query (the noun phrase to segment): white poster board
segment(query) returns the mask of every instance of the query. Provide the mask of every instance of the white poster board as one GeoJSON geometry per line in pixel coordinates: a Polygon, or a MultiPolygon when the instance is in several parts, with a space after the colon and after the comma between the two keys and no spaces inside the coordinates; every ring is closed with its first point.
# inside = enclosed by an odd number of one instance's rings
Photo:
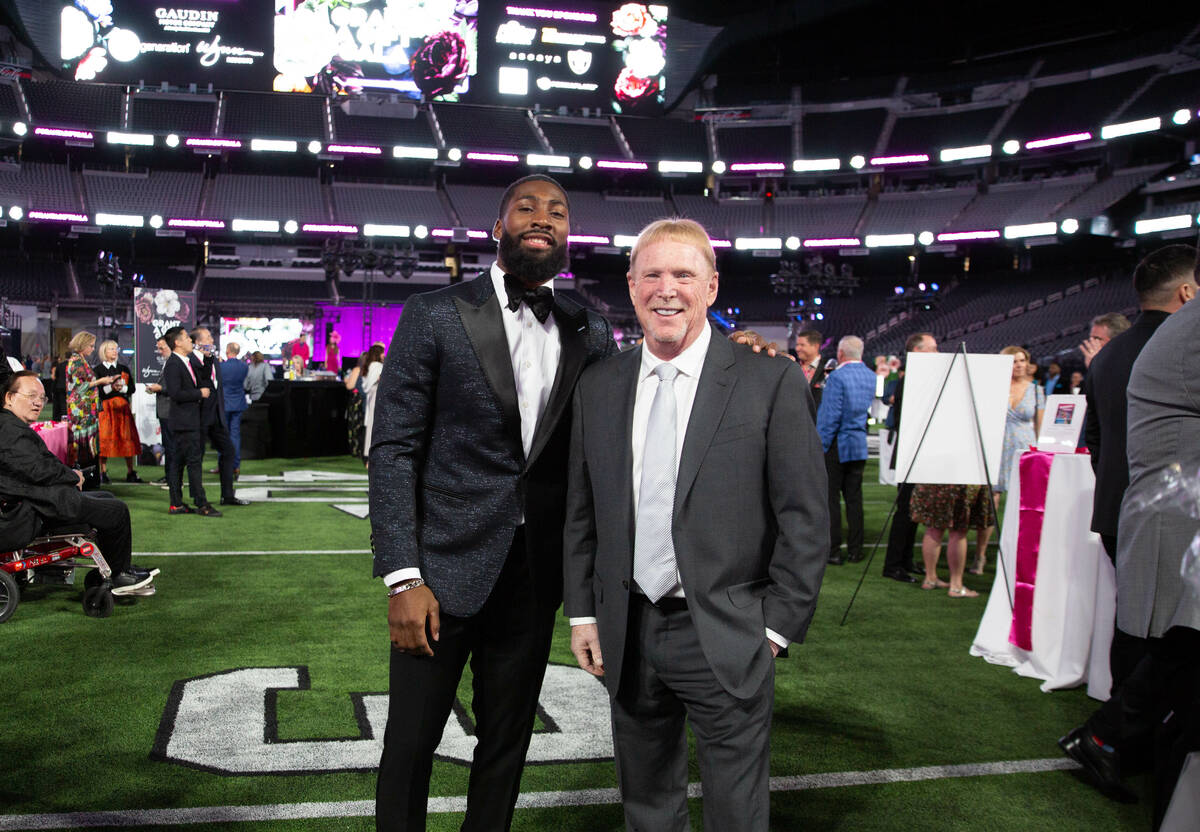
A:
{"type": "Polygon", "coordinates": [[[1086,397],[1082,395],[1056,394],[1047,398],[1041,426],[1041,432],[1037,439],[1036,447],[1040,451],[1055,453],[1075,453],[1083,426],[1087,408],[1086,397]]]}
{"type": "Polygon", "coordinates": [[[988,483],[979,446],[981,435],[992,484],[998,480],[1013,362],[1012,355],[974,354],[962,354],[910,353],[907,358],[896,474],[898,482],[982,485],[988,483]],[[976,428],[976,408],[980,424],[976,428]]]}

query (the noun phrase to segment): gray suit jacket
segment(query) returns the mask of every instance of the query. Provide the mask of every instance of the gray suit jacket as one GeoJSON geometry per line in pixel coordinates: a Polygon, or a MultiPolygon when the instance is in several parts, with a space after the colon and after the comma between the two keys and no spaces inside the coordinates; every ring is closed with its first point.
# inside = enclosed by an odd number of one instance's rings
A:
{"type": "MultiPolygon", "coordinates": [[[[672,530],[679,572],[704,655],[721,685],[733,695],[745,699],[759,688],[772,662],[764,630],[770,628],[794,642],[802,640],[813,615],[828,550],[827,484],[821,446],[815,429],[813,400],[803,373],[792,361],[765,358],[714,333],[701,373],[680,459],[672,530]]],[[[596,616],[610,696],[619,690],[632,582],[634,530],[631,423],[641,352],[638,348],[597,364],[583,374],[576,392],[564,549],[565,613],[570,617],[596,616]]]]}
{"type": "Polygon", "coordinates": [[[370,452],[370,516],[376,577],[401,568],[419,567],[444,612],[457,616],[475,615],[491,593],[523,515],[537,601],[556,608],[561,600],[562,534],[572,394],[576,380],[586,365],[616,350],[608,321],[558,293],[552,309],[562,347],[553,387],[535,433],[529,457],[524,456],[515,381],[500,309],[489,272],[479,278],[409,298],[387,353],[379,385],[370,452]]]}
{"type": "Polygon", "coordinates": [[[1192,301],[1166,319],[1144,347],[1132,369],[1128,390],[1128,427],[1127,452],[1131,479],[1121,507],[1117,560],[1118,628],[1132,635],[1158,637],[1176,625],[1200,630],[1200,600],[1184,586],[1180,571],[1183,555],[1200,529],[1200,523],[1177,508],[1161,504],[1142,509],[1137,504],[1161,488],[1159,474],[1164,466],[1178,463],[1186,475],[1195,476],[1200,466],[1200,354],[1195,347],[1200,339],[1200,302],[1192,301]]]}

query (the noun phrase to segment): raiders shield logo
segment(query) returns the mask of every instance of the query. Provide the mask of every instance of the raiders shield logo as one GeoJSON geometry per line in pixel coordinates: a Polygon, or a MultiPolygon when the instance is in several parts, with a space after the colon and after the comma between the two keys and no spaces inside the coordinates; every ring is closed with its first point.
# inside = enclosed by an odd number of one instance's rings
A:
{"type": "Polygon", "coordinates": [[[583,49],[576,49],[567,51],[568,65],[573,73],[580,76],[586,74],[590,68],[592,61],[592,53],[583,49]]]}

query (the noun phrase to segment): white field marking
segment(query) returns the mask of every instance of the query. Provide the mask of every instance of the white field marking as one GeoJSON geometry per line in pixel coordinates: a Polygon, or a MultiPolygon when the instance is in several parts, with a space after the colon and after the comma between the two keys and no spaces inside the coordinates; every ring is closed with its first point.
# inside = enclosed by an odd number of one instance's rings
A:
{"type": "Polygon", "coordinates": [[[310,492],[314,491],[327,492],[344,492],[360,494],[365,498],[367,494],[367,488],[363,486],[320,486],[300,489],[282,489],[275,487],[256,487],[248,488],[240,487],[236,489],[236,497],[254,502],[330,502],[332,498],[328,496],[282,496],[292,492],[310,492]]]}
{"type": "Polygon", "coordinates": [[[234,556],[257,555],[311,555],[334,554],[371,554],[371,549],[352,549],[342,550],[250,550],[228,551],[179,551],[175,552],[157,551],[143,551],[133,552],[133,557],[180,557],[203,556],[234,556]]]}
{"type": "Polygon", "coordinates": [[[361,519],[365,519],[369,514],[369,503],[333,503],[332,507],[339,510],[361,519]]]}
{"type": "Polygon", "coordinates": [[[314,471],[310,470],[296,470],[294,471],[285,471],[280,475],[243,475],[239,478],[239,482],[250,483],[272,483],[276,482],[295,483],[340,482],[357,482],[366,483],[369,475],[365,474],[314,471]]]}
{"type": "MultiPolygon", "coordinates": [[[[374,814],[374,801],[361,801],[223,806],[168,809],[145,809],[48,814],[0,815],[0,830],[37,830],[112,826],[116,827],[313,819],[320,818],[369,817],[374,814]]],[[[1001,762],[833,773],[771,778],[770,789],[776,792],[981,776],[1059,771],[1080,768],[1074,761],[1063,757],[1001,762]]],[[[518,799],[517,808],[547,808],[551,807],[618,804],[620,800],[617,790],[612,788],[524,793],[518,799]]],[[[466,811],[466,796],[432,797],[427,808],[430,813],[457,813],[466,811]]],[[[692,782],[688,789],[689,798],[701,797],[701,785],[692,782]]]]}

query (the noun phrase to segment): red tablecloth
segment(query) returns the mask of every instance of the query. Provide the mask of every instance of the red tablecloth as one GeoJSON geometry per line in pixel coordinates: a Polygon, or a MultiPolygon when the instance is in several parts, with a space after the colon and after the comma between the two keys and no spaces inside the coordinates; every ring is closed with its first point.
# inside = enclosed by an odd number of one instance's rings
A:
{"type": "Polygon", "coordinates": [[[65,464],[67,460],[68,439],[69,435],[67,422],[54,422],[48,421],[33,423],[31,426],[42,439],[53,454],[65,464]]]}

